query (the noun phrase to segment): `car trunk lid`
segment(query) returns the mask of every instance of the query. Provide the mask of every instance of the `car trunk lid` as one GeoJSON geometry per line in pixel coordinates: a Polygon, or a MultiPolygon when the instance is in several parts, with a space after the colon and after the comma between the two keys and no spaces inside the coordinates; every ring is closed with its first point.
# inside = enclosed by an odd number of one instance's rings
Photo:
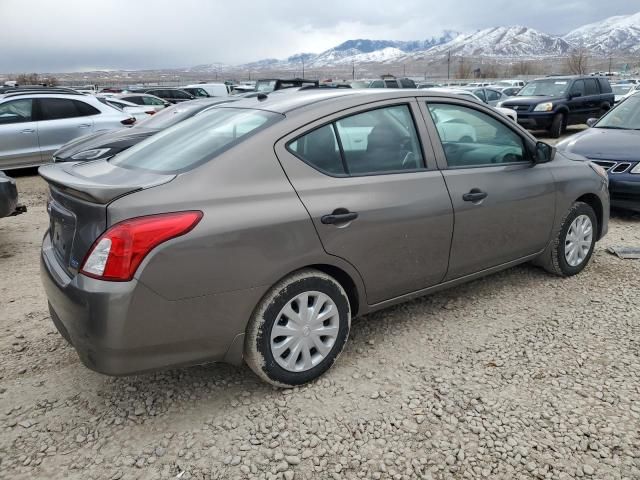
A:
{"type": "Polygon", "coordinates": [[[116,199],[131,193],[163,184],[172,180],[176,176],[142,171],[134,171],[115,166],[106,161],[98,161],[44,166],[39,169],[40,174],[50,185],[50,197],[47,207],[50,219],[48,236],[58,261],[71,274],[77,273],[91,245],[108,228],[107,209],[109,204],[116,199]]]}

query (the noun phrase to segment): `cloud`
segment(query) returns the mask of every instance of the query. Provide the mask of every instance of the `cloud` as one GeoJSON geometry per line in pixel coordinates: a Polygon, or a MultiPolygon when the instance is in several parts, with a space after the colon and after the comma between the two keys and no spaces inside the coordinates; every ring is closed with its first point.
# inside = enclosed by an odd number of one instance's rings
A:
{"type": "MultiPolygon", "coordinates": [[[[527,3],[501,0],[398,0],[393,1],[327,0],[320,2],[302,2],[290,0],[233,3],[204,0],[109,0],[97,3],[84,0],[0,0],[0,72],[34,71],[39,72],[73,71],[97,68],[110,69],[140,69],[184,67],[217,62],[236,64],[267,58],[282,58],[300,52],[320,52],[348,39],[365,38],[404,40],[422,39],[440,34],[443,29],[470,31],[495,25],[522,24],[550,33],[563,33],[582,24],[603,19],[602,2],[594,0],[539,0],[527,3]]],[[[634,13],[627,0],[609,0],[605,15],[634,13]]]]}

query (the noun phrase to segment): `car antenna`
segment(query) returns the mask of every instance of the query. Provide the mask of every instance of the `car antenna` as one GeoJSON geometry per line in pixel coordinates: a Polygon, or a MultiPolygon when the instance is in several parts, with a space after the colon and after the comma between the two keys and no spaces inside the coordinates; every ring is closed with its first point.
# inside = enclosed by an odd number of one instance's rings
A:
{"type": "Polygon", "coordinates": [[[262,101],[267,99],[268,98],[267,94],[263,93],[259,93],[257,96],[258,101],[262,101]]]}

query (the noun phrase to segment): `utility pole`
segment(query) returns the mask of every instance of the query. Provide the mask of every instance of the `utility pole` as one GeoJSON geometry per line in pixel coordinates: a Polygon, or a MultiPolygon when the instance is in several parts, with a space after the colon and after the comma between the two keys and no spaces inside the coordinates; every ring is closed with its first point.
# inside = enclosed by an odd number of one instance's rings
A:
{"type": "Polygon", "coordinates": [[[610,56],[609,59],[609,64],[608,73],[611,74],[612,70],[612,56],[610,56]]]}
{"type": "Polygon", "coordinates": [[[352,60],[352,80],[355,80],[355,61],[352,60]]]}
{"type": "Polygon", "coordinates": [[[447,63],[447,78],[449,81],[450,77],[450,68],[451,56],[451,52],[449,48],[448,52],[447,63]]]}
{"type": "Polygon", "coordinates": [[[304,58],[300,59],[302,60],[302,78],[306,77],[305,76],[305,73],[304,58]]]}
{"type": "Polygon", "coordinates": [[[403,77],[406,77],[406,64],[403,64],[403,77]]]}

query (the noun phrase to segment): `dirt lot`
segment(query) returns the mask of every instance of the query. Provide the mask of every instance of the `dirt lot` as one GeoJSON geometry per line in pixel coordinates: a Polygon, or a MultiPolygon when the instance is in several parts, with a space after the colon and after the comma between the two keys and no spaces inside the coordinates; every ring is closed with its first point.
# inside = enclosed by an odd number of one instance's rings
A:
{"type": "Polygon", "coordinates": [[[581,275],[568,279],[555,278],[532,266],[523,266],[356,320],[347,347],[336,366],[320,380],[303,388],[281,391],[262,384],[247,368],[211,365],[125,378],[110,378],[88,371],[52,326],[39,278],[39,244],[47,226],[44,183],[31,171],[17,178],[22,199],[30,209],[25,215],[0,221],[0,478],[154,479],[159,478],[285,478],[501,479],[640,478],[640,261],[621,260],[604,251],[608,245],[640,245],[640,218],[618,215],[611,220],[609,236],[599,243],[592,263],[581,275]]]}

